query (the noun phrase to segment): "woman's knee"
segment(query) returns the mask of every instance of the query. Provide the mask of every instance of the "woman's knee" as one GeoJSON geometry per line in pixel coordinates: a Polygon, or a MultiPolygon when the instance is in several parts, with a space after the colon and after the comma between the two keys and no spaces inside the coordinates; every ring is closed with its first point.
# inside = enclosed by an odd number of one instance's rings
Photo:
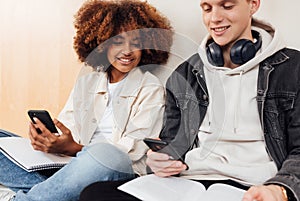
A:
{"type": "Polygon", "coordinates": [[[85,147],[85,151],[91,157],[98,163],[103,166],[114,171],[127,173],[131,174],[133,173],[132,168],[132,163],[127,153],[124,152],[115,146],[111,144],[107,143],[98,143],[93,145],[85,147]]]}

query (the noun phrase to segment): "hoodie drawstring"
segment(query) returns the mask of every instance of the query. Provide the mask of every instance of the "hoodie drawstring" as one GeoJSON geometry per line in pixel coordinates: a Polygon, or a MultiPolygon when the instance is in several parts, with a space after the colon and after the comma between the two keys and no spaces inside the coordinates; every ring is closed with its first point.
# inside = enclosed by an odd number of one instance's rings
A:
{"type": "MultiPolygon", "coordinates": [[[[213,101],[211,98],[210,101],[208,109],[208,132],[211,133],[212,133],[211,125],[213,120],[213,109],[212,111],[213,105],[213,101]]],[[[214,68],[213,75],[213,79],[211,85],[212,86],[211,89],[211,96],[209,97],[214,97],[215,86],[216,80],[216,74],[217,70],[215,69],[214,68]]]]}
{"type": "Polygon", "coordinates": [[[238,132],[237,131],[238,124],[239,122],[237,121],[239,121],[238,117],[240,104],[241,88],[242,76],[244,72],[245,71],[240,71],[239,76],[239,82],[238,91],[237,93],[235,107],[236,107],[234,111],[235,111],[234,114],[234,133],[238,132]]]}

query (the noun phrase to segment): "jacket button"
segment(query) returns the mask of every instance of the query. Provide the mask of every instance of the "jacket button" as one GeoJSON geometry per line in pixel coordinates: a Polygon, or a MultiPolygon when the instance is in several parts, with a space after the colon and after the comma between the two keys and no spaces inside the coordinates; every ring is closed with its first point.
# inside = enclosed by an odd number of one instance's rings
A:
{"type": "Polygon", "coordinates": [[[204,101],[208,100],[208,96],[204,94],[203,96],[203,100],[206,100],[204,101]]]}
{"type": "Polygon", "coordinates": [[[193,136],[196,132],[194,129],[191,129],[190,132],[193,136]]]}

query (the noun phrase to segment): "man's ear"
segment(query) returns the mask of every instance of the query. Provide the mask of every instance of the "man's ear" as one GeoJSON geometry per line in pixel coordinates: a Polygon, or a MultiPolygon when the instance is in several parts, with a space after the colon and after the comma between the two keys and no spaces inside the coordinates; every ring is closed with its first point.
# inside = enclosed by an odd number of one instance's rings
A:
{"type": "Polygon", "coordinates": [[[250,2],[250,8],[251,10],[250,11],[252,16],[259,8],[260,6],[260,0],[250,0],[249,4],[250,2]]]}

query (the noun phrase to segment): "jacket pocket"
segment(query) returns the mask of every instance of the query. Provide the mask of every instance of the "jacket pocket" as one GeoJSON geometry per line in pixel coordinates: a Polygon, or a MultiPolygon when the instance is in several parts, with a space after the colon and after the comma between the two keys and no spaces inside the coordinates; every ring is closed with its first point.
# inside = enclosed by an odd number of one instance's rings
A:
{"type": "Polygon", "coordinates": [[[284,134],[283,134],[287,128],[287,112],[293,109],[294,107],[294,103],[296,95],[294,92],[281,92],[283,93],[279,93],[267,94],[265,102],[264,111],[264,124],[270,136],[271,137],[277,140],[283,140],[284,138],[284,134]]]}

